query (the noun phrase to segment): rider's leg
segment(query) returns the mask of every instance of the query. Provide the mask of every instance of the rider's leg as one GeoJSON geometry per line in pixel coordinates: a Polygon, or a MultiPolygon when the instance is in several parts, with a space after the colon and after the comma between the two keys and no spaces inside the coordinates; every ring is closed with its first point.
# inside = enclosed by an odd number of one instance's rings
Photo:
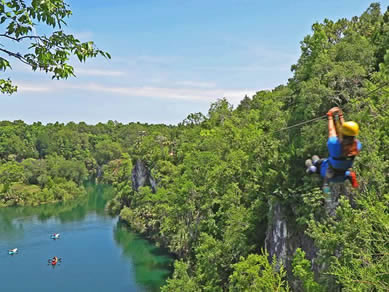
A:
{"type": "Polygon", "coordinates": [[[335,173],[331,166],[327,165],[327,169],[326,169],[324,178],[323,179],[323,185],[322,189],[325,194],[331,194],[331,190],[329,185],[329,181],[334,177],[335,173]]]}
{"type": "Polygon", "coordinates": [[[317,155],[312,156],[312,159],[307,159],[305,162],[306,167],[307,167],[306,171],[308,174],[315,173],[319,173],[320,175],[320,168],[323,161],[323,159],[319,159],[321,158],[317,155]]]}
{"type": "Polygon", "coordinates": [[[316,172],[317,171],[317,167],[313,165],[313,163],[311,159],[307,159],[305,162],[305,166],[307,167],[306,172],[306,173],[311,174],[316,172]]]}
{"type": "Polygon", "coordinates": [[[312,155],[312,161],[313,165],[317,166],[318,163],[321,163],[321,160],[319,156],[318,155],[314,155],[313,157],[312,155]]]}

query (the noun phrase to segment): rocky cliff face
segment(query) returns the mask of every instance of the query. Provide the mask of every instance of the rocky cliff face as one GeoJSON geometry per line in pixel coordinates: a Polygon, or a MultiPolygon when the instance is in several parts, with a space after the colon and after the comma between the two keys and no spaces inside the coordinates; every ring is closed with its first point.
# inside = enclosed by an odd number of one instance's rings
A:
{"type": "Polygon", "coordinates": [[[132,171],[132,186],[134,190],[138,191],[139,187],[150,186],[153,192],[156,192],[157,187],[156,182],[153,177],[152,177],[150,172],[143,161],[139,159],[136,162],[134,167],[132,171]]]}
{"type": "MultiPolygon", "coordinates": [[[[302,227],[297,225],[296,220],[296,216],[293,211],[293,206],[287,206],[282,204],[282,202],[272,202],[269,211],[268,227],[266,232],[265,247],[271,257],[275,255],[280,262],[286,267],[289,276],[292,276],[292,261],[296,249],[300,247],[305,251],[307,259],[311,260],[312,268],[316,275],[319,276],[326,267],[318,265],[315,261],[319,250],[315,247],[314,242],[311,238],[306,235],[302,227]]],[[[350,200],[351,205],[353,205],[352,195],[351,194],[344,184],[335,184],[331,186],[331,194],[324,198],[323,207],[327,216],[335,217],[336,213],[336,209],[339,204],[339,199],[341,195],[346,195],[350,200]]],[[[331,283],[332,289],[331,291],[339,291],[339,287],[335,283],[331,283]]],[[[298,285],[293,289],[298,291],[298,285]]]]}
{"type": "Polygon", "coordinates": [[[288,242],[288,228],[287,221],[284,210],[280,203],[276,203],[270,207],[270,218],[266,234],[265,245],[266,250],[268,251],[271,257],[274,255],[284,264],[286,264],[288,260],[287,254],[288,242]]]}
{"type": "Polygon", "coordinates": [[[291,265],[295,251],[300,246],[306,253],[307,258],[311,260],[313,264],[317,253],[317,249],[314,245],[313,240],[304,234],[304,230],[299,227],[294,219],[292,211],[290,207],[283,206],[281,203],[277,202],[270,207],[270,215],[267,232],[266,231],[265,247],[272,258],[274,254],[281,263],[286,267],[289,274],[291,274],[292,266],[291,265]]]}

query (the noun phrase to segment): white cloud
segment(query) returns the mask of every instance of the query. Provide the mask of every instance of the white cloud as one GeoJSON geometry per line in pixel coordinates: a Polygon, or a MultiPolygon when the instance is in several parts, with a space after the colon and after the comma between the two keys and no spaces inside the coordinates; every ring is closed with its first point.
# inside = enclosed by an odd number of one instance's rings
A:
{"type": "Polygon", "coordinates": [[[78,75],[97,76],[109,76],[113,77],[118,76],[122,76],[126,74],[125,72],[119,71],[114,71],[99,69],[82,69],[76,68],[75,70],[75,74],[78,75]]]}
{"type": "Polygon", "coordinates": [[[136,62],[144,63],[157,64],[170,64],[179,60],[181,58],[177,56],[157,56],[141,55],[143,56],[138,56],[134,58],[136,62]]]}
{"type": "Polygon", "coordinates": [[[35,84],[19,82],[18,85],[20,94],[31,92],[32,93],[43,92],[54,92],[70,90],[76,90],[90,92],[94,92],[111,94],[115,94],[123,96],[136,97],[145,97],[167,99],[187,100],[208,102],[212,102],[219,98],[226,97],[232,104],[236,105],[246,94],[250,96],[255,94],[256,90],[244,89],[210,89],[188,88],[151,87],[150,86],[138,87],[119,87],[107,86],[95,83],[78,84],[67,82],[60,82],[55,84],[35,84]]]}
{"type": "MultiPolygon", "coordinates": [[[[127,75],[127,73],[123,71],[115,70],[108,70],[100,68],[88,68],[83,64],[75,64],[77,65],[73,65],[76,76],[88,76],[115,77],[127,75]]],[[[12,67],[12,68],[13,69],[8,72],[17,73],[19,72],[24,73],[31,73],[33,77],[37,73],[34,73],[30,66],[27,65],[23,63],[17,61],[12,67]]],[[[45,73],[45,72],[38,69],[37,72],[45,73]]],[[[47,73],[51,78],[52,73],[47,73]]]]}
{"type": "Polygon", "coordinates": [[[42,92],[49,92],[53,91],[53,88],[41,85],[29,84],[24,84],[16,83],[16,84],[18,87],[18,92],[33,92],[37,93],[42,92]]]}
{"type": "Polygon", "coordinates": [[[216,85],[215,83],[207,82],[188,81],[187,81],[179,81],[175,84],[182,86],[194,87],[203,88],[212,88],[216,87],[216,85]]]}
{"type": "Polygon", "coordinates": [[[288,65],[277,66],[277,65],[272,66],[254,65],[239,65],[235,66],[202,66],[196,67],[193,69],[208,71],[216,71],[241,72],[290,72],[290,66],[288,65]]]}
{"type": "Polygon", "coordinates": [[[68,32],[68,34],[72,34],[76,38],[83,42],[92,40],[93,38],[93,33],[89,31],[86,31],[82,32],[68,32]]]}

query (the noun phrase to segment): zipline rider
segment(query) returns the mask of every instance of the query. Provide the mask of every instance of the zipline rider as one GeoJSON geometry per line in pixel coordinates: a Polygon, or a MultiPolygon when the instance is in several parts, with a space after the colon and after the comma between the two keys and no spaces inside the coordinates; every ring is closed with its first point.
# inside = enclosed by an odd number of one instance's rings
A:
{"type": "Polygon", "coordinates": [[[329,182],[343,182],[348,178],[351,182],[353,187],[358,187],[355,172],[351,170],[354,159],[359,153],[362,147],[361,143],[356,137],[359,132],[359,127],[357,123],[352,121],[344,122],[343,113],[341,109],[337,107],[334,107],[329,110],[327,114],[328,120],[328,127],[329,137],[327,143],[329,157],[325,159],[321,159],[316,155],[306,161],[307,173],[319,173],[323,180],[323,193],[330,194],[329,182]],[[337,126],[334,121],[334,115],[337,114],[339,119],[340,125],[337,126]]]}

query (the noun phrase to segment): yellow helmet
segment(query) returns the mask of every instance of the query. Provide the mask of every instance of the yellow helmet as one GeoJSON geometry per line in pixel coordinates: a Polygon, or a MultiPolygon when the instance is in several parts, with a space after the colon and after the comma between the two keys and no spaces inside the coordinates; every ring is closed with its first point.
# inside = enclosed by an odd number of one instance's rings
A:
{"type": "Polygon", "coordinates": [[[342,125],[341,131],[343,135],[350,136],[357,136],[359,132],[359,126],[356,122],[350,121],[346,122],[345,121],[342,125]]]}

